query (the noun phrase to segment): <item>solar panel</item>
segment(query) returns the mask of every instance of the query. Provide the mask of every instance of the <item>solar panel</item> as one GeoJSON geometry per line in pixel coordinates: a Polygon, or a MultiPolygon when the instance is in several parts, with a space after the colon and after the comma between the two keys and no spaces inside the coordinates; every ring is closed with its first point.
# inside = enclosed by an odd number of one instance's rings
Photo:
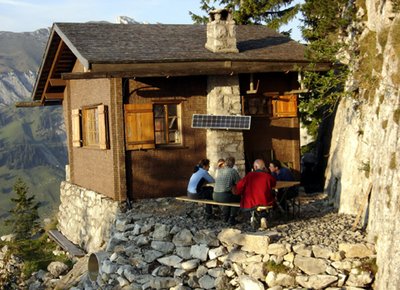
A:
{"type": "Polygon", "coordinates": [[[192,128],[197,128],[220,129],[224,129],[245,130],[249,130],[251,123],[251,116],[246,116],[238,115],[240,116],[228,115],[214,115],[198,114],[194,114],[192,118],[192,128]]]}

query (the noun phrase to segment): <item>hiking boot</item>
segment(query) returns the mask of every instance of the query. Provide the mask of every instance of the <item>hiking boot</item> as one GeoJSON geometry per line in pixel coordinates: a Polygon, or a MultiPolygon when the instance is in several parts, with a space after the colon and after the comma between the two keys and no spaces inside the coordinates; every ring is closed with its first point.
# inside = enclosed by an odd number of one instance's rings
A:
{"type": "Polygon", "coordinates": [[[230,216],[228,215],[224,215],[224,222],[229,222],[230,216]]]}
{"type": "Polygon", "coordinates": [[[232,226],[237,224],[237,222],[235,218],[234,217],[230,217],[228,221],[229,225],[231,225],[232,226]]]}
{"type": "Polygon", "coordinates": [[[206,214],[205,216],[206,220],[210,220],[215,219],[215,216],[212,214],[206,214]]]}

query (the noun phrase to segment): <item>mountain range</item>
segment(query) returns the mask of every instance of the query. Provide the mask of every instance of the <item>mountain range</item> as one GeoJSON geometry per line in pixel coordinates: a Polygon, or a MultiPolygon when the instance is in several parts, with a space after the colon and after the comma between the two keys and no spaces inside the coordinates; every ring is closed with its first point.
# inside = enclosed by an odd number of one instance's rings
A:
{"type": "Polygon", "coordinates": [[[10,198],[15,197],[13,186],[18,177],[22,178],[29,188],[29,195],[34,195],[36,201],[40,202],[39,212],[42,218],[54,215],[59,203],[59,186],[65,175],[65,166],[67,162],[66,137],[61,106],[26,108],[16,108],[15,103],[21,101],[29,101],[31,93],[49,34],[49,29],[40,29],[33,32],[16,33],[10,32],[0,32],[0,234],[6,233],[8,229],[4,226],[3,221],[8,215],[9,210],[14,206],[10,198]]]}

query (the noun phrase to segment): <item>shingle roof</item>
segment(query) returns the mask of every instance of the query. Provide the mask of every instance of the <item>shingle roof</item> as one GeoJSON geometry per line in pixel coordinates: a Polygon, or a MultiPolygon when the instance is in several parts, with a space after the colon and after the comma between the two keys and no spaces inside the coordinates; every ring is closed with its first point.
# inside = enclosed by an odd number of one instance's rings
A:
{"type": "Polygon", "coordinates": [[[127,63],[196,61],[233,60],[299,62],[307,61],[304,56],[304,46],[264,26],[254,25],[236,25],[237,45],[240,53],[213,53],[205,48],[206,38],[206,25],[172,25],[150,24],[119,24],[97,23],[55,23],[54,28],[74,53],[81,61],[91,63],[106,63],[110,64],[127,63]]]}
{"type": "Polygon", "coordinates": [[[43,100],[44,94],[49,93],[59,93],[64,87],[48,85],[51,78],[59,79],[68,77],[64,74],[71,74],[76,58],[90,71],[76,77],[84,78],[91,74],[95,77],[105,71],[118,73],[123,72],[116,77],[139,76],[153,76],[225,74],[276,71],[285,71],[307,66],[311,62],[304,57],[305,47],[289,38],[270,29],[265,26],[255,25],[236,25],[236,33],[238,53],[214,53],[205,48],[206,38],[206,25],[174,25],[152,24],[121,24],[99,23],[54,23],[32,94],[33,100],[43,100]],[[129,66],[122,68],[125,64],[129,66]]]}

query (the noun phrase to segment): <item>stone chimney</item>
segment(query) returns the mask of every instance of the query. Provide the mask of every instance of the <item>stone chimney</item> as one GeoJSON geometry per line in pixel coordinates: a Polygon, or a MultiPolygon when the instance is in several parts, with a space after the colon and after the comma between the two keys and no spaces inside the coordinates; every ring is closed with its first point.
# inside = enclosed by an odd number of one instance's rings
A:
{"type": "Polygon", "coordinates": [[[213,52],[230,53],[237,53],[239,52],[236,45],[236,30],[235,23],[232,17],[231,11],[227,9],[218,9],[210,12],[209,21],[207,25],[207,41],[205,47],[209,50],[213,52]]]}

